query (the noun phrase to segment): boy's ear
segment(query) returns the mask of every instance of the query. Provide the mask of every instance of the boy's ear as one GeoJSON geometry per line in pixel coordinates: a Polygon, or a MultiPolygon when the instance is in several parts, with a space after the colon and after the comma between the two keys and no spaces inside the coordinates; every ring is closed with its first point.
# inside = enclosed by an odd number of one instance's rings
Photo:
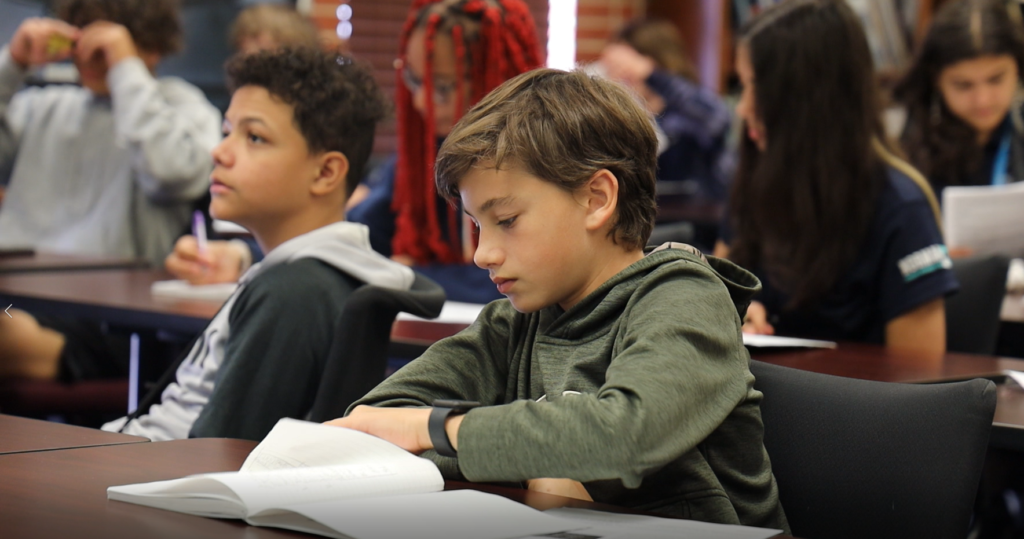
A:
{"type": "Polygon", "coordinates": [[[311,186],[311,193],[315,196],[324,196],[339,190],[344,194],[346,178],[350,167],[348,159],[343,153],[336,151],[331,151],[321,155],[319,159],[319,167],[318,174],[311,186]]]}
{"type": "Polygon", "coordinates": [[[582,193],[587,207],[586,228],[591,231],[598,230],[613,221],[616,213],[619,189],[619,182],[615,175],[607,169],[602,169],[592,175],[583,188],[582,193]]]}

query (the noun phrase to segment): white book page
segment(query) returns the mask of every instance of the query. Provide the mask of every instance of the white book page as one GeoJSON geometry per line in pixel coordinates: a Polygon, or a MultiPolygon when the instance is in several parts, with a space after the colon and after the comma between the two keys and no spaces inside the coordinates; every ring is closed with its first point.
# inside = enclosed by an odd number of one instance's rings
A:
{"type": "Polygon", "coordinates": [[[240,472],[249,472],[340,464],[375,463],[386,462],[393,465],[409,462],[411,467],[422,459],[387,441],[359,431],[287,418],[282,418],[264,439],[250,454],[241,467],[240,472]]]}
{"type": "Polygon", "coordinates": [[[198,515],[221,518],[245,518],[246,509],[240,498],[228,487],[215,479],[202,475],[170,480],[108,487],[107,492],[108,499],[198,515]]]}
{"type": "Polygon", "coordinates": [[[362,463],[343,465],[321,466],[241,473],[231,472],[209,475],[230,488],[245,505],[249,517],[295,504],[323,501],[334,503],[340,500],[438,491],[443,489],[444,481],[437,467],[430,461],[414,457],[412,461],[394,462],[383,459],[376,463],[362,463]]]}
{"type": "Polygon", "coordinates": [[[288,509],[322,525],[306,527],[292,515],[276,521],[273,516],[249,519],[250,524],[282,527],[313,533],[324,533],[323,527],[337,531],[336,537],[350,537],[356,539],[389,539],[402,538],[433,539],[504,539],[566,531],[582,524],[554,517],[503,497],[472,490],[457,490],[384,498],[349,500],[339,503],[292,504],[288,509]]]}
{"type": "Polygon", "coordinates": [[[975,256],[998,253],[1014,256],[1024,253],[1024,190],[1024,181],[1003,186],[947,187],[943,192],[943,211],[946,242],[950,248],[970,248],[975,256]]]}
{"type": "Polygon", "coordinates": [[[744,333],[742,336],[744,345],[759,348],[836,348],[836,343],[834,342],[768,335],[748,334],[744,333]]]}
{"type": "Polygon", "coordinates": [[[561,517],[578,526],[573,533],[582,538],[605,539],[677,539],[683,537],[690,539],[765,539],[781,534],[783,530],[778,530],[732,525],[717,524],[688,520],[672,519],[649,516],[600,512],[591,510],[567,508],[560,508],[544,511],[549,515],[561,517]]]}

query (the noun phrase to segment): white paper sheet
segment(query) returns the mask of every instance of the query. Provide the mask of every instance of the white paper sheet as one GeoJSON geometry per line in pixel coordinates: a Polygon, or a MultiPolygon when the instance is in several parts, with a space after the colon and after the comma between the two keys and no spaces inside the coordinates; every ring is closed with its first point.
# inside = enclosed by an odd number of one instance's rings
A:
{"type": "Polygon", "coordinates": [[[397,320],[417,320],[421,321],[425,320],[438,323],[453,323],[472,324],[480,314],[485,305],[450,301],[446,301],[440,314],[436,319],[426,319],[402,312],[398,314],[397,320]]]}
{"type": "Polygon", "coordinates": [[[1002,254],[1017,256],[1024,253],[1024,181],[1003,186],[947,187],[943,192],[943,211],[946,242],[950,248],[970,248],[975,255],[1002,254]]]}
{"type": "Polygon", "coordinates": [[[432,493],[328,503],[304,504],[290,509],[326,527],[341,532],[338,536],[359,539],[386,539],[405,538],[428,539],[509,539],[533,535],[554,533],[585,525],[552,516],[500,496],[472,490],[458,490],[432,493]]]}
{"type": "Polygon", "coordinates": [[[743,333],[743,339],[744,345],[757,348],[826,348],[833,349],[837,347],[836,342],[795,338],[770,335],[761,335],[749,334],[743,333]]]}
{"type": "MultiPolygon", "coordinates": [[[[583,539],[676,539],[680,538],[693,539],[765,539],[780,534],[783,530],[778,530],[731,525],[716,524],[687,520],[671,519],[648,516],[601,512],[589,510],[568,508],[560,508],[544,511],[550,515],[565,519],[584,527],[573,530],[567,537],[583,539]]],[[[552,539],[552,536],[535,536],[539,539],[552,539]]]]}
{"type": "Polygon", "coordinates": [[[151,286],[151,294],[156,297],[180,299],[191,299],[209,301],[226,301],[235,291],[238,287],[237,283],[228,283],[204,285],[193,285],[184,280],[167,280],[154,282],[151,286]]]}

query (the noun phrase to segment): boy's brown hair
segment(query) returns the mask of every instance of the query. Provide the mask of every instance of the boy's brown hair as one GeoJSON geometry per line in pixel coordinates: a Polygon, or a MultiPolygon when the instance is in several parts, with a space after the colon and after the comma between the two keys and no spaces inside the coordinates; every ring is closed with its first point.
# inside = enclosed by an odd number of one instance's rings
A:
{"type": "Polygon", "coordinates": [[[459,198],[459,181],[475,166],[500,169],[517,167],[534,176],[571,192],[582,187],[598,170],[607,169],[617,177],[619,188],[616,220],[609,234],[613,241],[629,249],[643,249],[653,229],[656,212],[655,196],[657,141],[651,117],[622,86],[578,71],[568,72],[550,69],[538,69],[511,79],[486,96],[456,124],[440,149],[435,167],[437,190],[450,200],[459,198]]]}
{"type": "Polygon", "coordinates": [[[253,38],[265,33],[270,35],[279,46],[304,46],[318,49],[321,45],[317,30],[309,20],[305,18],[293,8],[289,6],[274,4],[260,4],[245,9],[238,16],[232,26],[230,35],[231,43],[234,49],[239,50],[243,41],[247,38],[253,38]]]}
{"type": "Polygon", "coordinates": [[[59,2],[56,11],[58,18],[74,26],[83,27],[100,20],[116,23],[126,27],[137,47],[141,50],[166,56],[179,51],[183,43],[183,38],[179,12],[179,2],[175,0],[64,0],[59,2]]]}

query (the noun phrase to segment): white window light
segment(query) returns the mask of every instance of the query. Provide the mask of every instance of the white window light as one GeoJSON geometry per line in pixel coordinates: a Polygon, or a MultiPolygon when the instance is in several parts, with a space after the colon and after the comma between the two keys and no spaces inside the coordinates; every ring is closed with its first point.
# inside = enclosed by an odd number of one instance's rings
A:
{"type": "Polygon", "coordinates": [[[549,0],[547,48],[547,66],[551,68],[567,70],[573,69],[576,59],[577,0],[549,0]]]}

